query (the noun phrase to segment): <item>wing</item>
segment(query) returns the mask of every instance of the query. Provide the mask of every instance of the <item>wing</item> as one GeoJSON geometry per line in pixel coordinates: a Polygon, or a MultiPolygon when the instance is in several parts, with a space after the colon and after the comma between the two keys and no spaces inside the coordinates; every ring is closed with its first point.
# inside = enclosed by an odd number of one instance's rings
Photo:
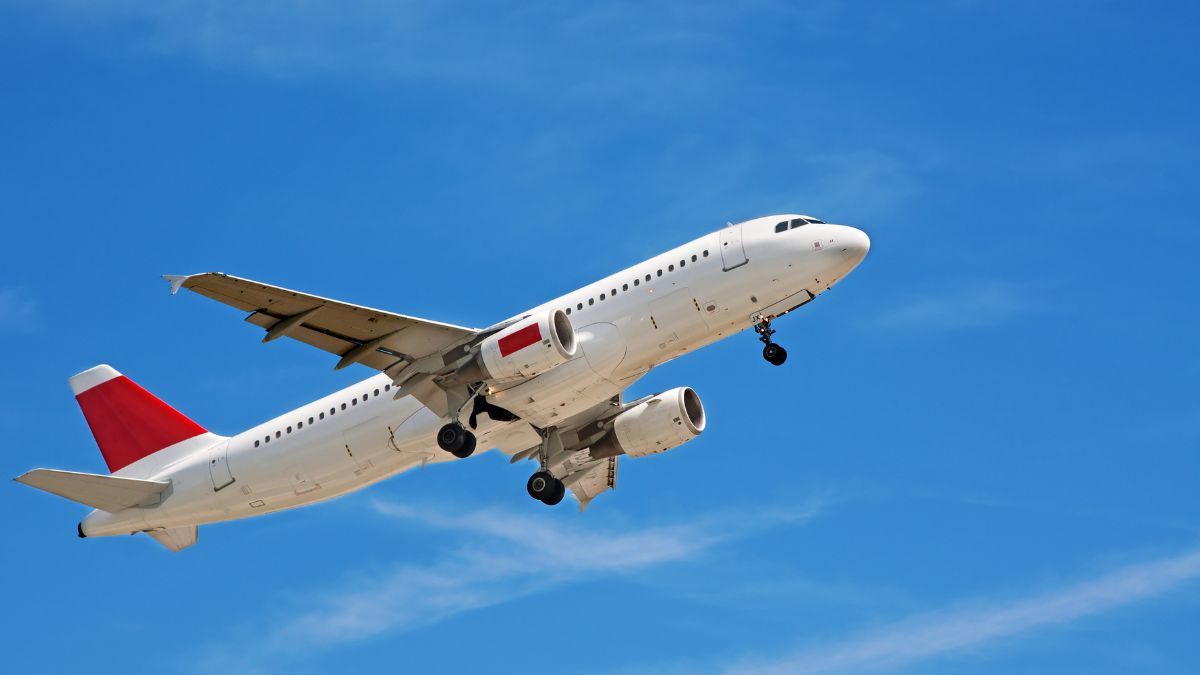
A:
{"type": "Polygon", "coordinates": [[[576,469],[563,480],[565,486],[570,489],[580,504],[580,509],[585,510],[592,499],[606,490],[616,488],[617,456],[596,460],[591,460],[576,469]]]}
{"type": "Polygon", "coordinates": [[[308,344],[341,357],[335,368],[342,368],[355,362],[382,371],[466,344],[480,332],[474,329],[402,315],[338,301],[219,273],[207,273],[187,276],[163,276],[170,282],[172,293],[184,288],[250,313],[246,321],[265,329],[264,343],[285,336],[308,344]]]}

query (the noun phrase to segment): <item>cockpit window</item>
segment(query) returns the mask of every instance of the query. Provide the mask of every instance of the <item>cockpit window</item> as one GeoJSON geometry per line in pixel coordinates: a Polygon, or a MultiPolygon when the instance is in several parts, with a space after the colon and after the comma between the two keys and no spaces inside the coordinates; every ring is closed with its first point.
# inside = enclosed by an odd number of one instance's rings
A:
{"type": "Polygon", "coordinates": [[[788,229],[788,222],[784,221],[779,223],[775,227],[775,232],[777,233],[782,232],[788,229]]]}
{"type": "Polygon", "coordinates": [[[815,224],[825,224],[824,221],[814,218],[809,217],[805,219],[810,223],[815,224]]]}
{"type": "Polygon", "coordinates": [[[801,218],[791,220],[790,226],[792,229],[808,224],[808,221],[801,218]]]}

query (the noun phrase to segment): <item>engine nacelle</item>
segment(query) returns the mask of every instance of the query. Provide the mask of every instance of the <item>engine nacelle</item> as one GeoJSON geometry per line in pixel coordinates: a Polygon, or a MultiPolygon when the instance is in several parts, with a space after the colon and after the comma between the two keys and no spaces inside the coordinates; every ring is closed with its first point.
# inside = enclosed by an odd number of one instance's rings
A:
{"type": "Polygon", "coordinates": [[[704,431],[706,420],[703,405],[695,391],[688,387],[679,387],[659,394],[621,413],[615,418],[612,430],[603,438],[591,447],[590,454],[594,459],[624,454],[634,458],[665,451],[691,440],[704,431]]]}
{"type": "Polygon", "coordinates": [[[577,342],[574,330],[563,310],[555,309],[530,316],[486,338],[480,345],[480,350],[474,359],[459,371],[459,379],[500,381],[509,379],[530,378],[563,364],[576,354],[577,342]]]}

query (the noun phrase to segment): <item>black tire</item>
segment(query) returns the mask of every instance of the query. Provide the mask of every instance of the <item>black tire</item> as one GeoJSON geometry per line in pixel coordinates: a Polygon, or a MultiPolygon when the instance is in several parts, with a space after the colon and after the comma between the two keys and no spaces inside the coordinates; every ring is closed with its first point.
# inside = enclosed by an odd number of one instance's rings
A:
{"type": "Polygon", "coordinates": [[[776,346],[778,347],[776,356],[774,361],[771,363],[776,366],[780,366],[785,363],[788,355],[786,350],[782,347],[776,346]]]}
{"type": "Polygon", "coordinates": [[[469,431],[464,431],[464,440],[462,446],[457,450],[451,451],[454,456],[461,459],[467,458],[472,455],[476,448],[477,440],[474,434],[469,431]]]}
{"type": "Polygon", "coordinates": [[[561,482],[548,472],[544,471],[538,471],[531,476],[527,483],[527,490],[530,496],[540,501],[544,502],[555,494],[561,482]]]}
{"type": "Polygon", "coordinates": [[[462,449],[466,443],[466,438],[468,433],[460,424],[450,423],[443,426],[438,432],[437,441],[440,448],[453,454],[457,455],[462,449]]]}
{"type": "Polygon", "coordinates": [[[768,343],[764,348],[762,354],[764,359],[773,365],[779,366],[785,362],[788,354],[784,348],[774,343],[768,343]]]}
{"type": "Polygon", "coordinates": [[[555,479],[555,491],[547,498],[543,500],[544,503],[550,506],[556,505],[562,501],[566,492],[565,486],[561,480],[555,479]]]}

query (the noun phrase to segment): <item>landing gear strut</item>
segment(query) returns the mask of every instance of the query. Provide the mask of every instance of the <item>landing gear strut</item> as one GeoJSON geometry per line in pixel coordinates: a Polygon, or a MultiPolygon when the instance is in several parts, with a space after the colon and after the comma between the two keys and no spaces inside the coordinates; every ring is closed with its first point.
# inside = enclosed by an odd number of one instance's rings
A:
{"type": "Polygon", "coordinates": [[[754,324],[754,330],[759,336],[759,340],[764,343],[763,353],[763,358],[773,365],[778,366],[782,365],[787,359],[787,351],[779,345],[771,341],[771,337],[776,332],[771,327],[771,319],[761,318],[760,321],[754,324]]]}
{"type": "Polygon", "coordinates": [[[483,387],[481,383],[469,391],[465,401],[451,416],[451,422],[443,426],[438,432],[437,439],[439,447],[459,458],[469,457],[475,451],[477,441],[475,435],[464,427],[460,421],[460,417],[467,404],[474,398],[483,387]]]}

